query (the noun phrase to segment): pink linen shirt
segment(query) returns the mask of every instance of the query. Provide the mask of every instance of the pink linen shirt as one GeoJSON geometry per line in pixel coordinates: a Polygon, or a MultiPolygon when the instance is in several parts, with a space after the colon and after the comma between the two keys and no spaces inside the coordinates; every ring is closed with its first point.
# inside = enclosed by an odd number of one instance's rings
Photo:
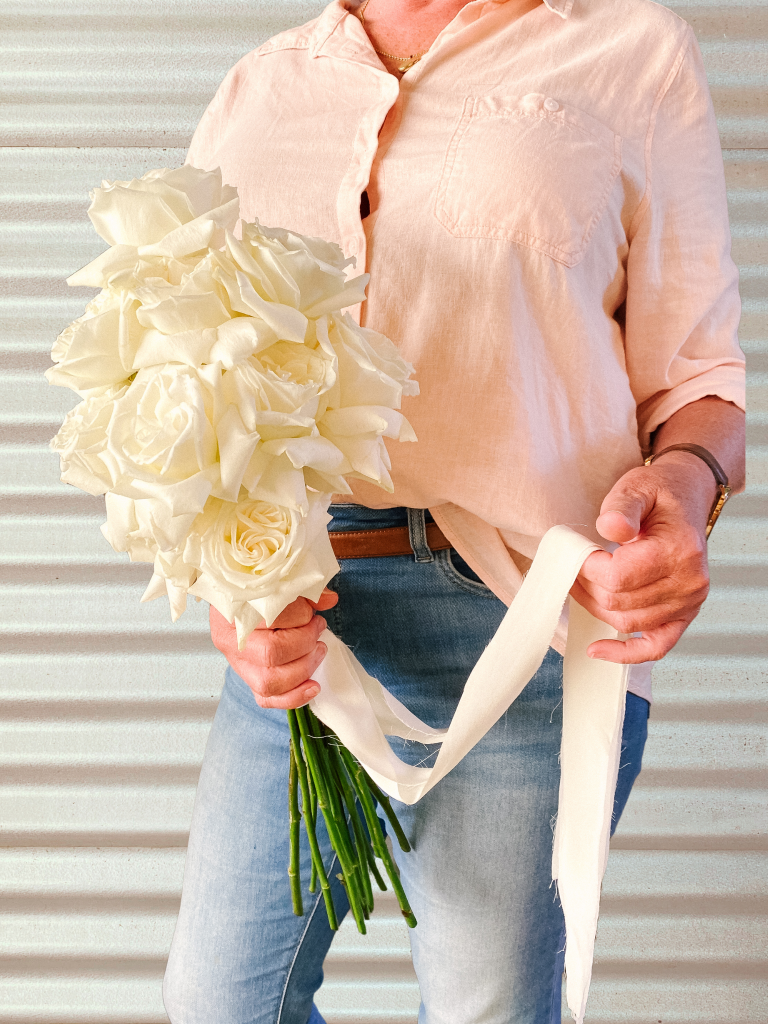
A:
{"type": "MultiPolygon", "coordinates": [[[[622,474],[639,464],[652,431],[685,404],[713,394],[744,408],[744,361],[736,336],[740,310],[737,270],[731,258],[723,167],[716,124],[699,49],[688,23],[649,0],[549,0],[523,15],[505,0],[473,0],[462,9],[422,58],[399,82],[380,62],[358,18],[339,0],[334,0],[317,19],[276,36],[240,60],[226,76],[195,132],[187,161],[207,169],[221,167],[225,182],[239,187],[242,217],[335,241],[372,275],[365,304],[352,311],[363,323],[391,337],[415,368],[422,394],[402,406],[419,439],[417,444],[390,443],[394,495],[356,481],[352,500],[370,506],[428,507],[456,548],[501,599],[509,604],[545,530],[562,522],[599,541],[594,525],[603,497],[622,474]],[[360,199],[366,189],[372,212],[361,221],[360,199]]],[[[650,698],[648,667],[634,666],[629,688],[650,698]]],[[[563,650],[563,628],[553,644],[563,650]]]]}

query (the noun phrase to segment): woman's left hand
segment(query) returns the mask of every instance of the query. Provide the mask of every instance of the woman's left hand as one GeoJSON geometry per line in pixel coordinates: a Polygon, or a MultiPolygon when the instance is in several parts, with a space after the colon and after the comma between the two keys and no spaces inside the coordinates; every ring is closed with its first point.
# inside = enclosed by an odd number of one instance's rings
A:
{"type": "Polygon", "coordinates": [[[659,660],[675,645],[698,612],[709,591],[705,527],[717,493],[712,473],[700,459],[684,451],[667,454],[649,467],[637,467],[620,478],[604,500],[595,528],[604,539],[621,544],[613,553],[595,552],[587,558],[570,594],[593,615],[626,634],[642,633],[625,641],[605,640],[591,644],[587,653],[594,658],[619,663],[632,664],[659,660]]]}

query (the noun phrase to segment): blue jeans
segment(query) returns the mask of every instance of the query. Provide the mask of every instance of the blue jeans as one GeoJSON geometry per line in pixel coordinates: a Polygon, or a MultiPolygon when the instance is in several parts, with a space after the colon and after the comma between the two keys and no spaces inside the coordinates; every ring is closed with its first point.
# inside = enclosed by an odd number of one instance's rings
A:
{"type": "MultiPolygon", "coordinates": [[[[421,993],[420,1024],[560,1024],[564,934],[563,916],[551,882],[552,823],[557,811],[561,725],[562,658],[551,648],[539,671],[500,720],[454,770],[414,806],[394,805],[414,850],[404,855],[394,846],[404,885],[419,923],[409,935],[421,993]]],[[[308,893],[309,851],[301,835],[305,917],[293,916],[288,879],[288,731],[285,712],[260,709],[246,685],[230,668],[206,749],[195,805],[181,906],[164,985],[165,1006],[174,1024],[322,1024],[312,1000],[323,979],[322,964],[332,939],[320,896],[308,893]]],[[[503,618],[505,607],[453,550],[430,553],[412,515],[414,555],[346,560],[333,584],[341,600],[326,616],[330,626],[353,649],[363,665],[424,721],[437,728],[449,725],[469,672],[503,618]]],[[[613,819],[617,822],[640,768],[647,729],[648,702],[629,694],[613,819]]],[[[332,529],[362,529],[406,524],[407,509],[375,510],[335,505],[332,529]]],[[[405,762],[431,764],[438,748],[392,738],[393,747],[405,762]]],[[[342,916],[349,908],[342,888],[330,870],[335,904],[342,916]]],[[[330,860],[330,844],[323,830],[319,836],[325,857],[330,860]]]]}

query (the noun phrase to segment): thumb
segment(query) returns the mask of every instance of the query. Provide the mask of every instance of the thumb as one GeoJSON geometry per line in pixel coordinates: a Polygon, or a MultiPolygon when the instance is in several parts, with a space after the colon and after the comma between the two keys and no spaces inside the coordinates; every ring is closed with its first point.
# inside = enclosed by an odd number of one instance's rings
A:
{"type": "Polygon", "coordinates": [[[333,607],[338,603],[338,594],[326,587],[317,602],[308,602],[318,611],[323,611],[328,610],[333,607]]]}
{"type": "Polygon", "coordinates": [[[641,525],[653,507],[655,498],[650,494],[644,493],[628,485],[627,481],[619,480],[603,501],[600,514],[596,522],[597,532],[606,540],[618,543],[626,543],[636,538],[640,531],[641,525]]]}

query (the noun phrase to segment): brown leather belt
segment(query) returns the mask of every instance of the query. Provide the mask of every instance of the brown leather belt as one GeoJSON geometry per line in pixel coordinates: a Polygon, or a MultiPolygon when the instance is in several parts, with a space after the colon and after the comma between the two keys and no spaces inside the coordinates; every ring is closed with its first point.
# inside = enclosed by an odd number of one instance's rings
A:
{"type": "MultiPolygon", "coordinates": [[[[334,553],[338,559],[349,558],[380,557],[413,554],[408,526],[357,531],[333,531],[329,533],[334,553]]],[[[434,551],[447,549],[453,547],[436,523],[426,523],[426,537],[429,547],[434,551]]]]}

